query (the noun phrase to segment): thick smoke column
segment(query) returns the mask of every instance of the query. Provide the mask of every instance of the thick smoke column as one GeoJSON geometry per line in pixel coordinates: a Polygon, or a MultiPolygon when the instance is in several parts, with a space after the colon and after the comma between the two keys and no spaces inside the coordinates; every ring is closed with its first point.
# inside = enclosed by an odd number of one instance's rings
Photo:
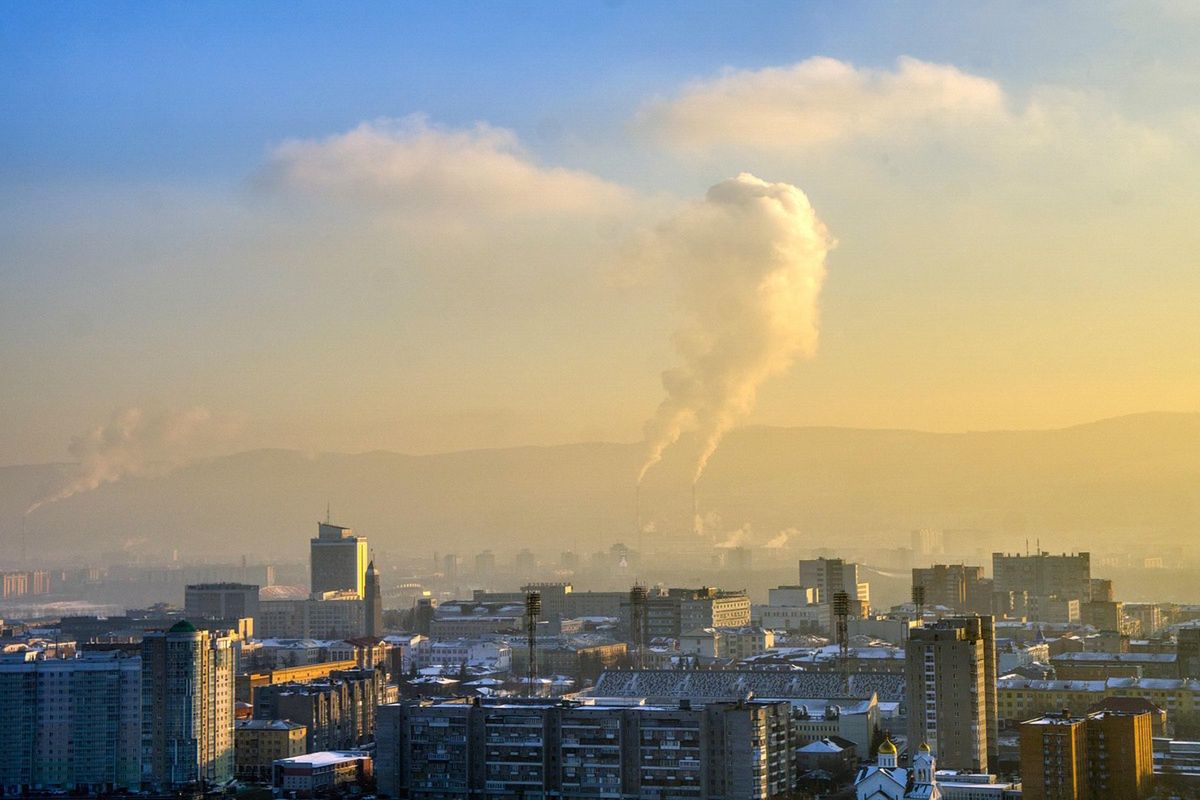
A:
{"type": "Polygon", "coordinates": [[[638,483],[686,429],[697,429],[702,443],[693,478],[697,481],[724,434],[753,408],[759,387],[766,378],[785,371],[797,357],[812,355],[818,341],[818,300],[825,273],[825,256],[834,244],[803,192],[789,184],[767,182],[747,173],[709,188],[704,201],[691,206],[660,229],[654,239],[656,251],[679,276],[685,323],[673,336],[682,364],[662,373],[667,396],[645,428],[648,451],[638,476],[638,483]]]}
{"type": "Polygon", "coordinates": [[[99,487],[131,475],[141,475],[160,470],[170,470],[183,462],[187,451],[201,434],[212,432],[212,415],[206,408],[196,407],[186,410],[149,413],[139,408],[129,408],[115,413],[108,423],[73,438],[68,450],[79,461],[72,472],[70,482],[59,491],[32,504],[25,513],[29,515],[41,507],[99,487]]]}

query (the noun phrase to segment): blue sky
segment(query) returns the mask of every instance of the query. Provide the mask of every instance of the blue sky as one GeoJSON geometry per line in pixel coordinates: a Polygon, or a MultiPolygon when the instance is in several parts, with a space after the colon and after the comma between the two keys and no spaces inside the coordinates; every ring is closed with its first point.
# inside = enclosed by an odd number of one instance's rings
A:
{"type": "MultiPolygon", "coordinates": [[[[790,63],[818,53],[868,66],[885,66],[901,55],[948,63],[1022,86],[1065,77],[1103,82],[1117,65],[1111,47],[1119,38],[1123,53],[1133,55],[1142,43],[1135,27],[1096,11],[1096,4],[851,3],[461,3],[409,4],[357,3],[203,3],[6,4],[0,29],[0,105],[11,112],[0,133],[4,174],[10,179],[153,179],[237,177],[255,168],[267,147],[285,138],[328,135],[370,119],[422,112],[445,124],[460,125],[482,120],[513,129],[532,141],[554,138],[545,127],[619,123],[645,98],[725,67],[751,68],[790,63]]],[[[1161,31],[1154,45],[1170,44],[1170,31],[1161,31]]]]}
{"type": "Polygon", "coordinates": [[[1200,14],[1181,0],[1098,3],[748,3],[642,2],[498,3],[9,3],[0,8],[0,365],[8,378],[0,392],[0,462],[61,459],[71,438],[130,408],[205,409],[237,431],[221,447],[434,450],[599,438],[635,440],[663,393],[659,374],[678,359],[679,280],[648,267],[643,238],[702,199],[707,188],[745,171],[804,191],[836,240],[821,301],[821,344],[813,356],[765,382],[745,422],[916,427],[941,430],[1062,425],[1125,412],[1200,409],[1200,336],[1191,306],[1200,284],[1194,265],[1200,126],[1200,14]]]}

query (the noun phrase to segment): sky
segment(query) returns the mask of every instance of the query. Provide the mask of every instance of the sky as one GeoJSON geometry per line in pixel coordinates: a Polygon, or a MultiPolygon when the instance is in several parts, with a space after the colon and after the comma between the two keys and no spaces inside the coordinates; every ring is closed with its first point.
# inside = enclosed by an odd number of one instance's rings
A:
{"type": "Polygon", "coordinates": [[[124,464],[262,447],[414,453],[593,440],[671,442],[681,428],[715,436],[739,424],[895,427],[942,431],[1057,427],[1142,411],[1200,411],[1199,231],[1200,15],[1189,2],[1131,3],[375,3],[3,4],[0,28],[0,464],[84,460],[118,441],[124,464]]]}

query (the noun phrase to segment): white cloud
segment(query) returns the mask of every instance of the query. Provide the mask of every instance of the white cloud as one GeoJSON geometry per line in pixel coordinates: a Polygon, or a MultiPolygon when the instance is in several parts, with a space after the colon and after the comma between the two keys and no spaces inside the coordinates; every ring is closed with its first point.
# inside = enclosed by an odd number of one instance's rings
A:
{"type": "Polygon", "coordinates": [[[405,209],[425,209],[455,214],[478,212],[504,216],[593,213],[625,202],[628,193],[621,187],[585,172],[539,165],[523,150],[512,132],[480,123],[469,129],[450,129],[432,125],[418,114],[404,119],[363,123],[351,131],[319,140],[288,140],[274,149],[265,175],[269,185],[278,190],[303,193],[364,204],[405,209]]]}
{"type": "Polygon", "coordinates": [[[914,135],[931,125],[957,126],[1005,120],[1009,116],[1004,92],[996,82],[961,71],[953,66],[934,64],[907,57],[900,58],[894,71],[861,68],[832,58],[814,57],[790,66],[750,70],[728,70],[714,79],[692,82],[672,99],[653,102],[642,109],[638,123],[685,150],[700,151],[730,143],[765,149],[814,147],[842,143],[851,138],[881,136],[914,135]]]}
{"type": "MultiPolygon", "coordinates": [[[[1106,166],[1161,162],[1175,150],[1172,136],[1121,115],[1098,96],[1054,86],[1037,86],[1020,102],[995,81],[951,66],[901,57],[893,70],[870,69],[827,57],[814,57],[787,67],[727,71],[717,77],[688,84],[677,96],[645,105],[634,124],[683,155],[759,153],[796,161],[837,151],[861,152],[864,147],[923,150],[941,167],[953,153],[1007,168],[1038,155],[1069,159],[1073,164],[1103,155],[1109,160],[1106,166]]],[[[1046,167],[1043,159],[1034,170],[1046,167]]]]}

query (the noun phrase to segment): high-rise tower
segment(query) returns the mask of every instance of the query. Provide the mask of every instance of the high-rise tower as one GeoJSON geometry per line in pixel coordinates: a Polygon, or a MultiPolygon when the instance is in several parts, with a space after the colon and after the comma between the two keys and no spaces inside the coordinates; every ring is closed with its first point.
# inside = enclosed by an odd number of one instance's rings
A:
{"type": "Polygon", "coordinates": [[[989,616],[947,617],[928,627],[912,629],[906,649],[906,685],[908,712],[908,742],[927,742],[934,756],[947,768],[983,772],[994,766],[998,758],[995,652],[993,618],[989,616]]]}
{"type": "Polygon", "coordinates": [[[318,536],[310,540],[311,591],[315,594],[332,591],[348,591],[356,593],[360,599],[365,596],[365,574],[368,561],[368,543],[365,537],[355,536],[352,529],[327,523],[319,523],[318,536]]]}
{"type": "Polygon", "coordinates": [[[142,758],[143,782],[159,789],[192,785],[212,787],[228,783],[234,776],[234,677],[236,673],[236,652],[233,638],[202,630],[183,619],[167,631],[148,632],[142,640],[142,758]]]}

